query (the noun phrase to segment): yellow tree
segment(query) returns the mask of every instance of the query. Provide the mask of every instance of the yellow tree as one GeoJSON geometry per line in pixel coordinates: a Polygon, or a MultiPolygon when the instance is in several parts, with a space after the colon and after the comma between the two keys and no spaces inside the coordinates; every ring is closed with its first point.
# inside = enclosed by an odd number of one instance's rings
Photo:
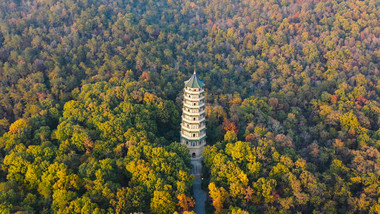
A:
{"type": "Polygon", "coordinates": [[[151,211],[154,213],[161,214],[174,213],[175,209],[175,203],[172,199],[172,197],[169,192],[165,191],[154,191],[154,195],[152,200],[151,203],[151,211]]]}
{"type": "Polygon", "coordinates": [[[177,197],[178,201],[177,206],[181,207],[180,208],[180,210],[184,211],[188,211],[194,207],[195,206],[195,202],[193,198],[189,197],[182,193],[180,194],[178,194],[177,197]]]}
{"type": "Polygon", "coordinates": [[[218,188],[215,184],[216,183],[211,182],[208,187],[209,187],[209,192],[210,196],[212,199],[212,204],[215,208],[216,209],[215,213],[218,214],[222,212],[224,202],[228,199],[229,195],[227,191],[222,187],[218,188]]]}

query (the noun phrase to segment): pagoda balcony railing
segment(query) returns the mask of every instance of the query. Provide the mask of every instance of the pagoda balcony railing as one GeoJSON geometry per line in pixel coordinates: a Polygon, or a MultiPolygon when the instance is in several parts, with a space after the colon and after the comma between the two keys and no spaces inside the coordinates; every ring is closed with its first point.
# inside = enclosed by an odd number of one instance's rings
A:
{"type": "Polygon", "coordinates": [[[204,110],[200,111],[194,110],[196,111],[193,111],[189,110],[191,111],[187,110],[188,111],[184,110],[183,113],[184,114],[192,116],[198,116],[198,118],[201,114],[205,114],[205,111],[204,110]]]}
{"type": "Polygon", "coordinates": [[[200,148],[202,147],[207,143],[203,142],[205,143],[199,142],[200,143],[191,142],[189,143],[182,143],[185,145],[189,148],[189,147],[192,148],[200,148]]]}
{"type": "Polygon", "coordinates": [[[199,132],[204,129],[207,127],[205,125],[201,126],[188,126],[190,127],[183,125],[182,124],[182,129],[189,132],[199,132]]]}
{"type": "Polygon", "coordinates": [[[205,116],[204,115],[196,117],[190,117],[186,115],[182,115],[183,118],[191,121],[199,121],[205,118],[205,116]]]}
{"type": "Polygon", "coordinates": [[[199,99],[204,97],[205,96],[198,95],[194,95],[186,94],[185,92],[184,97],[194,99],[199,99]]]}
{"type": "Polygon", "coordinates": [[[187,103],[185,99],[184,105],[185,107],[194,109],[195,108],[199,108],[199,107],[204,105],[204,102],[200,101],[202,102],[195,103],[197,105],[192,104],[194,103],[189,102],[188,101],[187,103]]]}
{"type": "Polygon", "coordinates": [[[180,124],[182,125],[180,126],[185,127],[189,129],[202,129],[206,127],[205,123],[201,124],[197,125],[199,124],[195,125],[190,125],[186,123],[185,124],[184,122],[180,124]]]}
{"type": "Polygon", "coordinates": [[[184,137],[189,140],[198,140],[203,138],[207,135],[206,134],[205,132],[199,135],[197,134],[195,134],[195,136],[190,134],[186,134],[188,133],[182,131],[181,134],[182,137],[184,137]]]}
{"type": "Polygon", "coordinates": [[[185,103],[193,104],[194,102],[199,104],[203,104],[206,103],[202,100],[198,101],[192,101],[185,99],[184,102],[185,103]]]}
{"type": "Polygon", "coordinates": [[[191,133],[184,130],[181,130],[181,134],[182,136],[193,137],[204,137],[202,136],[206,134],[206,131],[204,130],[201,131],[196,133],[191,133]]]}
{"type": "Polygon", "coordinates": [[[203,87],[202,89],[197,89],[185,88],[185,92],[187,93],[196,94],[203,93],[204,91],[203,87]]]}
{"type": "Polygon", "coordinates": [[[183,112],[192,113],[204,113],[205,111],[205,109],[193,109],[183,108],[182,110],[183,112]]]}
{"type": "Polygon", "coordinates": [[[187,117],[187,118],[184,116],[182,116],[183,122],[191,123],[192,124],[196,123],[200,123],[204,121],[205,121],[205,117],[196,118],[196,120],[193,119],[195,118],[191,118],[187,117]]]}
{"type": "Polygon", "coordinates": [[[205,98],[205,96],[200,96],[192,95],[184,94],[184,98],[187,100],[192,100],[197,101],[201,100],[205,98]]]}
{"type": "Polygon", "coordinates": [[[186,100],[194,102],[198,102],[205,99],[204,97],[200,98],[193,98],[185,97],[185,101],[186,100]]]}

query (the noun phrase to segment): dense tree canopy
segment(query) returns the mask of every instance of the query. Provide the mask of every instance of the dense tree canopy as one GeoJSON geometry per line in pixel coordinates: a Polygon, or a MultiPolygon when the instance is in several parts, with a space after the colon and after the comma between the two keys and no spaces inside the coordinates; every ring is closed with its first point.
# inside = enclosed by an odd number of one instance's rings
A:
{"type": "Polygon", "coordinates": [[[1,202],[1,211],[6,213],[21,210],[33,212],[74,213],[95,213],[116,212],[120,213],[141,212],[167,213],[182,208],[178,204],[183,197],[191,198],[192,177],[189,173],[190,169],[190,156],[185,146],[167,141],[173,139],[173,131],[179,119],[178,111],[172,101],[164,101],[151,90],[148,83],[124,80],[115,80],[108,83],[102,82],[84,85],[71,101],[65,102],[58,126],[52,132],[48,124],[49,117],[44,115],[15,121],[0,140],[0,147],[4,153],[2,165],[1,202]]]}
{"type": "Polygon", "coordinates": [[[205,150],[204,184],[209,194],[209,209],[218,213],[304,212],[309,213],[380,213],[380,144],[379,5],[376,0],[320,0],[272,0],[268,1],[252,0],[136,0],[132,1],[120,0],[1,0],[0,8],[0,212],[9,213],[24,211],[39,213],[118,213],[141,212],[168,213],[175,211],[186,212],[192,209],[194,202],[191,193],[190,159],[186,148],[178,144],[183,82],[196,69],[206,88],[207,146],[205,150]]]}

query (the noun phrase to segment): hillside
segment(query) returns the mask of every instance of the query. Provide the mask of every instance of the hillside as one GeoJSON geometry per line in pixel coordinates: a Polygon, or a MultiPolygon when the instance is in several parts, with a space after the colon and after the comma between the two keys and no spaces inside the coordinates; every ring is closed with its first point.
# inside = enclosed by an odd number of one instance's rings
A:
{"type": "Polygon", "coordinates": [[[380,213],[380,14],[379,3],[374,0],[297,0],[208,0],[56,0],[1,0],[0,8],[0,213],[13,213],[19,211],[34,213],[168,213],[190,211],[193,205],[190,156],[185,146],[178,144],[184,82],[195,71],[205,83],[206,95],[207,142],[204,154],[204,187],[210,197],[207,213],[380,213]]]}

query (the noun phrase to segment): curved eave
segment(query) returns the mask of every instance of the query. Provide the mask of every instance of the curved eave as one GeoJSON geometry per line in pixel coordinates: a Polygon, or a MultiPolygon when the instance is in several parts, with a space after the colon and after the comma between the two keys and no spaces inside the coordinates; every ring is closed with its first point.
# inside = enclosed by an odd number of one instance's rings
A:
{"type": "Polygon", "coordinates": [[[188,137],[182,136],[180,137],[183,138],[189,141],[200,141],[206,138],[207,136],[206,134],[205,136],[201,138],[196,140],[187,138],[188,137]]]}
{"type": "Polygon", "coordinates": [[[199,116],[197,117],[204,115],[205,115],[205,111],[204,111],[200,113],[195,113],[183,111],[183,115],[184,114],[190,117],[199,116]]]}
{"type": "Polygon", "coordinates": [[[183,117],[182,118],[182,122],[185,122],[191,124],[198,124],[203,122],[206,121],[205,118],[199,119],[201,120],[197,120],[193,121],[195,120],[190,120],[183,117]]]}
{"type": "Polygon", "coordinates": [[[208,128],[204,127],[200,129],[195,130],[187,129],[185,128],[187,127],[181,127],[183,130],[189,133],[198,133],[207,129],[208,128]]]}
{"type": "Polygon", "coordinates": [[[188,101],[195,102],[205,100],[205,97],[197,98],[192,98],[184,96],[184,99],[188,101]]]}
{"type": "Polygon", "coordinates": [[[183,106],[190,109],[197,109],[201,108],[205,106],[205,103],[203,103],[193,106],[195,105],[190,105],[187,103],[183,103],[183,106]]]}
{"type": "MultiPolygon", "coordinates": [[[[184,91],[186,93],[196,95],[200,95],[204,96],[205,92],[204,89],[200,89],[199,91],[190,91],[190,90],[185,88],[184,91]]],[[[185,82],[186,84],[186,81],[185,82]]]]}

